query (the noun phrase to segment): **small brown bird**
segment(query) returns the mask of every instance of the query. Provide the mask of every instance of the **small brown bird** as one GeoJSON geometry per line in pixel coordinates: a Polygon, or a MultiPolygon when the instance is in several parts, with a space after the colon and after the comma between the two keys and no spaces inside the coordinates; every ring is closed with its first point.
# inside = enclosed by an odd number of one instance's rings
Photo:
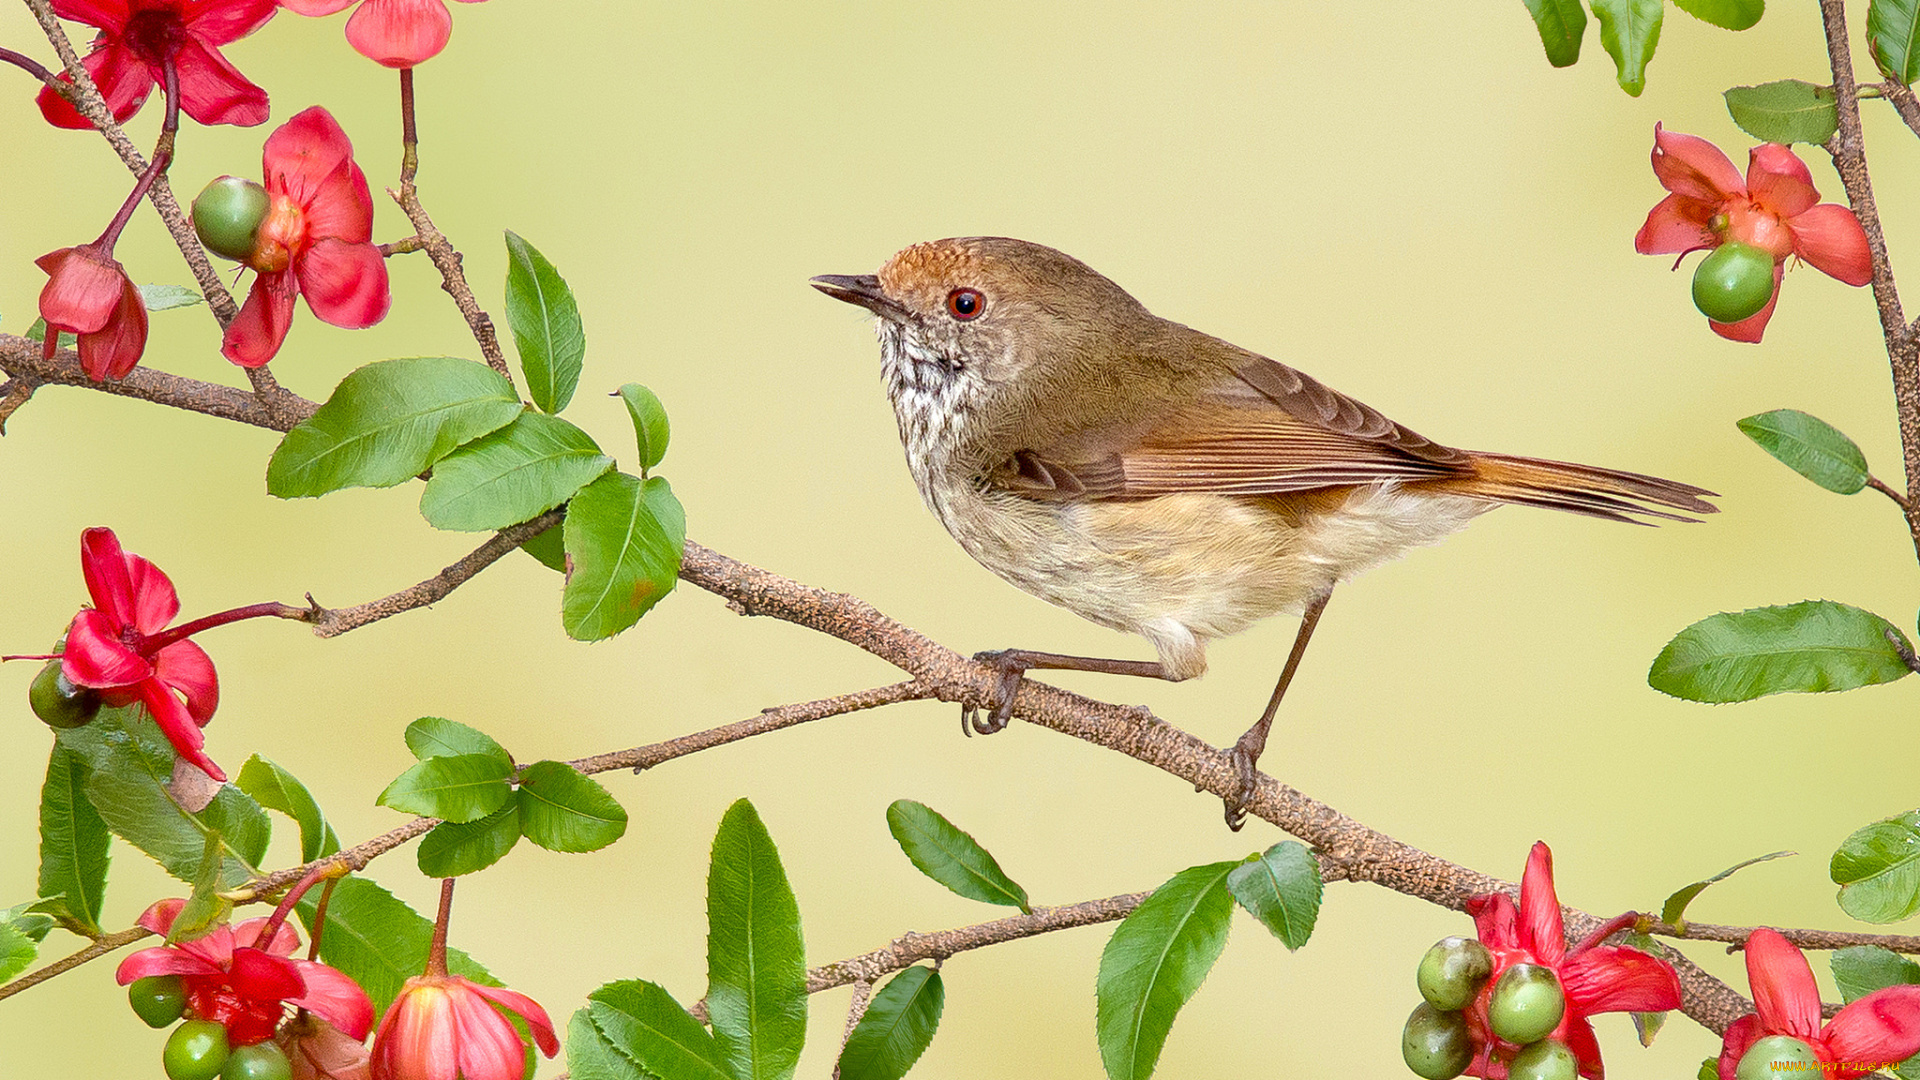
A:
{"type": "Polygon", "coordinates": [[[1451,448],[1431,441],[1290,367],[1155,315],[1114,283],[1061,251],[1013,238],[974,237],[918,243],[892,256],[875,275],[821,275],[810,280],[818,290],[876,314],[883,373],[913,477],[927,505],[971,556],[1009,583],[1104,626],[1143,635],[1158,650],[1158,662],[1078,657],[1016,649],[978,654],[1002,672],[993,711],[984,721],[969,711],[962,721],[984,735],[1005,727],[1024,671],[1068,668],[1182,681],[1204,672],[1206,644],[1279,612],[1303,617],[1296,640],[1264,713],[1232,748],[1242,787],[1227,803],[1228,823],[1238,829],[1273,718],[1335,584],[1420,546],[1435,543],[1501,503],[1527,504],[1634,523],[1635,516],[1692,520],[1659,508],[1711,514],[1704,489],[1630,472],[1451,448]]]}

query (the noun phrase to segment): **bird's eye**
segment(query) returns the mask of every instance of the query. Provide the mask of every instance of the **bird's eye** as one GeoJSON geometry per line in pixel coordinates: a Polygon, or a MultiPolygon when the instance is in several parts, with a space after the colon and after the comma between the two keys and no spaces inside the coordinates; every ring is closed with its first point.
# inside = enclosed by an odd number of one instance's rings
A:
{"type": "Polygon", "coordinates": [[[952,291],[947,298],[947,308],[951,316],[957,320],[966,321],[975,318],[984,310],[985,298],[979,291],[969,288],[960,288],[952,291]]]}

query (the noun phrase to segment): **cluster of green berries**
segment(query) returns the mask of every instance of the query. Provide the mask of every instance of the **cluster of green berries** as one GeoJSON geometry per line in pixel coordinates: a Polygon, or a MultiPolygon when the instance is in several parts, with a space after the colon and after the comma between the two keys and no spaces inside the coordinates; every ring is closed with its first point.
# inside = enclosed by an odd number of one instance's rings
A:
{"type": "Polygon", "coordinates": [[[168,1039],[162,1054],[163,1069],[170,1080],[292,1080],[292,1065],[284,1052],[271,1040],[244,1046],[231,1046],[227,1027],[215,1020],[184,1017],[188,1011],[185,990],[181,976],[164,975],[138,979],[129,986],[129,999],[134,1012],[150,1027],[158,1029],[180,1021],[168,1039]]]}
{"type": "Polygon", "coordinates": [[[1477,1050],[1475,1031],[1467,1012],[1492,980],[1492,989],[1485,1006],[1486,1024],[1494,1037],[1521,1048],[1507,1065],[1509,1080],[1575,1080],[1579,1069],[1574,1055],[1564,1043],[1548,1037],[1559,1025],[1566,1011],[1566,998],[1552,969],[1531,963],[1510,964],[1493,980],[1494,957],[1478,940],[1456,936],[1443,939],[1426,952],[1418,967],[1417,984],[1424,1000],[1411,1014],[1403,1032],[1403,1056],[1411,1071],[1427,1080],[1449,1080],[1462,1074],[1473,1061],[1477,1050]]]}

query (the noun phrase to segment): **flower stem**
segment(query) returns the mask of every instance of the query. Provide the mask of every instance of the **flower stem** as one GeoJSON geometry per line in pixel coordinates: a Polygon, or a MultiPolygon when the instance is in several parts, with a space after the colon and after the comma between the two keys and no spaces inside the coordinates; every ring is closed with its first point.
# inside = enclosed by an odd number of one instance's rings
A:
{"type": "Polygon", "coordinates": [[[0,48],[0,61],[19,67],[49,85],[53,85],[58,78],[48,69],[31,58],[9,49],[0,48]]]}
{"type": "Polygon", "coordinates": [[[430,947],[425,974],[430,977],[443,978],[447,975],[446,954],[446,940],[451,911],[454,888],[457,878],[443,878],[441,898],[430,947]]]}
{"type": "Polygon", "coordinates": [[[418,144],[414,102],[413,67],[399,68],[403,149],[400,183],[403,190],[411,189],[418,166],[418,144]]]}
{"type": "Polygon", "coordinates": [[[158,651],[204,630],[251,618],[274,617],[310,622],[313,609],[290,606],[276,602],[265,602],[223,611],[173,627],[156,634],[143,636],[131,644],[136,651],[149,656],[158,651]]]}
{"type": "Polygon", "coordinates": [[[1602,924],[1567,952],[1567,956],[1573,956],[1600,944],[1608,937],[1615,933],[1634,926],[1641,918],[1640,913],[1629,911],[1615,917],[1602,924]]]}
{"type": "MultiPolygon", "coordinates": [[[[343,864],[330,863],[313,869],[288,890],[264,926],[257,940],[263,943],[271,941],[298,900],[315,884],[323,880],[330,882],[346,870],[343,864]]],[[[316,931],[319,924],[319,918],[315,918],[316,931]]]]}
{"type": "Polygon", "coordinates": [[[161,133],[150,163],[107,229],[95,243],[108,257],[133,212],[155,182],[169,167],[173,153],[174,141],[178,126],[179,86],[177,68],[170,56],[164,63],[165,116],[161,133]]]}
{"type": "Polygon", "coordinates": [[[309,955],[309,960],[318,960],[322,935],[325,928],[328,906],[339,878],[329,876],[317,905],[311,928],[309,955]]]}

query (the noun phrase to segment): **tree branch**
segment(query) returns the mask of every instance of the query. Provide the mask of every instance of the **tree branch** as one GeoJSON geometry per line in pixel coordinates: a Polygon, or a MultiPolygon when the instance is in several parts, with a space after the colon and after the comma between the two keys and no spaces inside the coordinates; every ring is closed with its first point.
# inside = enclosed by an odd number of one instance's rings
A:
{"type": "Polygon", "coordinates": [[[347,608],[318,610],[312,620],[316,636],[324,638],[334,637],[385,618],[437,602],[505,555],[562,520],[565,512],[558,508],[531,520],[503,529],[475,550],[434,576],[386,597],[347,608]]]}
{"type": "Polygon", "coordinates": [[[141,939],[153,933],[140,925],[96,938],[87,946],[78,951],[0,986],[0,1001],[141,939]]]}
{"type": "Polygon", "coordinates": [[[311,414],[317,405],[282,390],[279,407],[271,407],[260,395],[228,386],[177,376],[146,366],[138,366],[122,380],[92,381],[80,367],[76,351],[61,348],[52,359],[42,359],[42,343],[9,334],[0,334],[0,370],[15,380],[30,379],[42,384],[73,386],[138,399],[284,433],[311,414]]]}

